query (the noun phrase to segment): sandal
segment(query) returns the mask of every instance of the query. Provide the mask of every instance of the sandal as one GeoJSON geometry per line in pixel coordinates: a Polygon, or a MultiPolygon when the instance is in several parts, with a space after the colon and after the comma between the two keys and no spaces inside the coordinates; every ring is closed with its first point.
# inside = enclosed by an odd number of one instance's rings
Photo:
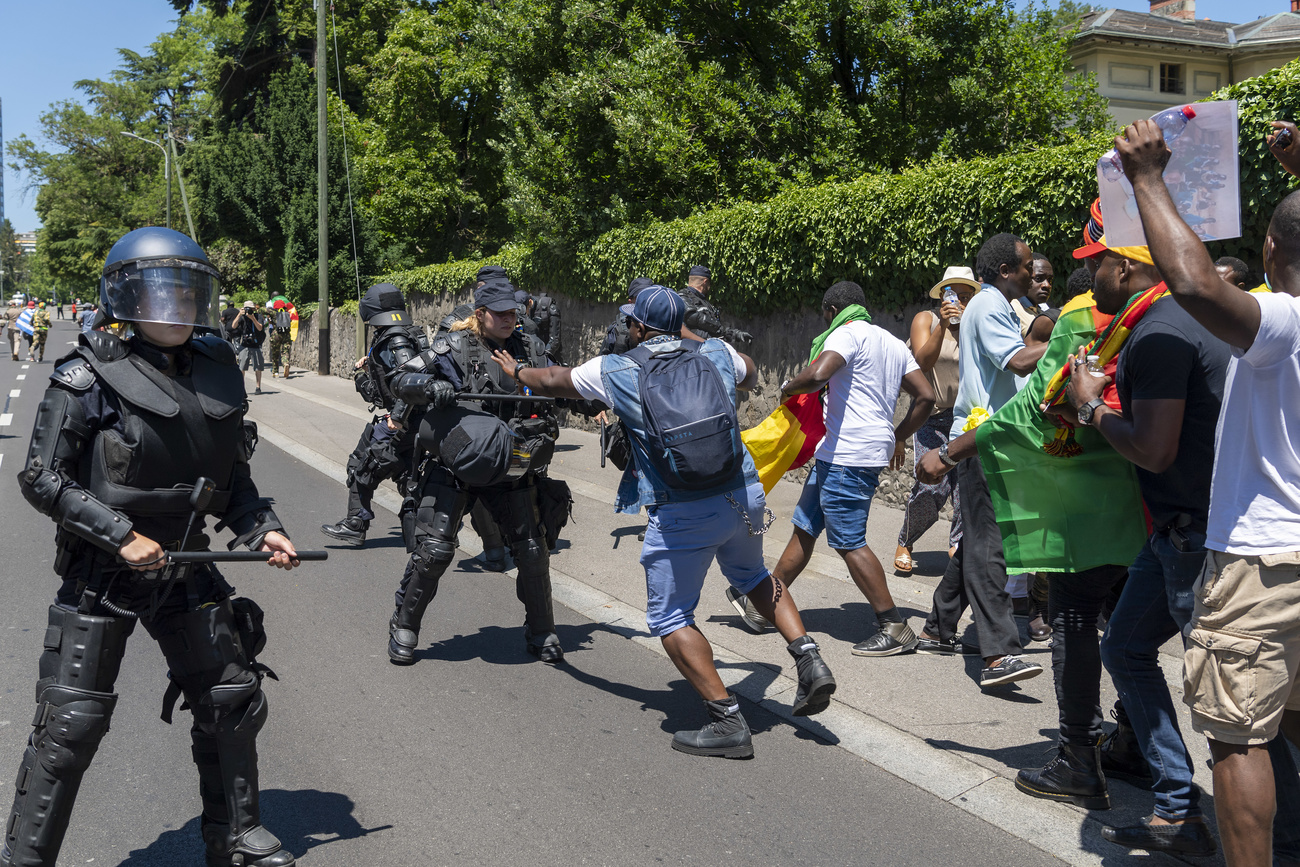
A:
{"type": "Polygon", "coordinates": [[[893,565],[897,573],[905,574],[909,574],[913,571],[914,565],[910,549],[900,545],[897,549],[893,565]]]}

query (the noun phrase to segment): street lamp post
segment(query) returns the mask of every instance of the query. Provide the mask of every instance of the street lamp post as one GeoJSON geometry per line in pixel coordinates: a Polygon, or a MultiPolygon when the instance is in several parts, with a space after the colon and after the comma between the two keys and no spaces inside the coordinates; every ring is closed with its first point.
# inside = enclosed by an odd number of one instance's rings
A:
{"type": "Polygon", "coordinates": [[[170,155],[166,147],[161,144],[127,131],[121,131],[122,135],[136,139],[159,148],[163,152],[166,186],[166,228],[171,229],[171,203],[172,199],[171,190],[171,164],[170,155]]]}

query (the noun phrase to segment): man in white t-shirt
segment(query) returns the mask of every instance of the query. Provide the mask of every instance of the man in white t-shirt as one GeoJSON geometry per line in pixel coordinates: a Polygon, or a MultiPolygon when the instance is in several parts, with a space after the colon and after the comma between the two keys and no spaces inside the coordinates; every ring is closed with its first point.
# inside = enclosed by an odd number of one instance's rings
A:
{"type": "Polygon", "coordinates": [[[854,655],[873,657],[894,655],[914,650],[918,639],[894,604],[881,564],[867,544],[864,530],[880,472],[890,464],[896,442],[913,434],[929,417],[935,401],[934,392],[905,343],[868,321],[863,290],[857,283],[839,282],[828,289],[822,301],[822,316],[833,329],[826,333],[820,354],[804,369],[782,387],[781,400],[791,395],[817,392],[824,388],[826,435],[816,451],[814,466],[806,482],[793,518],[794,532],[772,575],[789,586],[809,563],[817,537],[826,529],[830,546],[843,557],[853,580],[873,607],[880,629],[852,649],[854,655]],[[901,389],[914,398],[908,413],[896,428],[892,417],[901,389]]]}
{"type": "MultiPolygon", "coordinates": [[[[1234,348],[1218,423],[1208,522],[1206,564],[1195,588],[1196,606],[1185,632],[1184,701],[1190,706],[1193,728],[1210,738],[1217,819],[1229,867],[1271,866],[1276,787],[1266,745],[1280,732],[1300,744],[1300,484],[1300,254],[1300,192],[1293,192],[1275,209],[1263,246],[1263,263],[1272,294],[1247,294],[1221,280],[1202,242],[1180,216],[1161,176],[1170,153],[1156,124],[1142,119],[1116,140],[1127,176],[1131,180],[1152,256],[1173,296],[1201,325],[1234,348]]],[[[1287,170],[1300,177],[1300,135],[1293,124],[1273,123],[1287,134],[1270,137],[1271,150],[1287,170]]]]}

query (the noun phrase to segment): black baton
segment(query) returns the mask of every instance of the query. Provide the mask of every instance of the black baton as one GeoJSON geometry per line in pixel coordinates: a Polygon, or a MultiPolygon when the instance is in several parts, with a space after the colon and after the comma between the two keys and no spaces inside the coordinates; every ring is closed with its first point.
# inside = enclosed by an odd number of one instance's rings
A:
{"type": "MultiPolygon", "coordinates": [[[[168,562],[179,563],[244,562],[266,562],[277,552],[231,551],[223,552],[201,551],[191,552],[168,552],[167,556],[168,562]]],[[[290,559],[301,561],[327,561],[330,553],[324,550],[297,551],[290,559]]]]}
{"type": "Polygon", "coordinates": [[[607,439],[607,430],[605,421],[602,419],[600,422],[600,432],[599,436],[600,452],[600,467],[605,469],[606,463],[607,439]]]}
{"type": "Polygon", "coordinates": [[[472,401],[537,402],[554,402],[556,398],[550,397],[513,394],[456,394],[457,401],[467,400],[472,401]]]}

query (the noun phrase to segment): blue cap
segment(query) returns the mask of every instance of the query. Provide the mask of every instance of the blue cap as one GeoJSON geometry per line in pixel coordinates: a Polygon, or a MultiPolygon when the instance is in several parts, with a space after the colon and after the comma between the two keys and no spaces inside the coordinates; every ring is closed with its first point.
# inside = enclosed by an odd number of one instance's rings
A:
{"type": "Polygon", "coordinates": [[[652,285],[640,291],[637,295],[634,303],[621,306],[620,311],[650,329],[661,332],[672,334],[680,332],[685,316],[685,303],[678,293],[661,285],[652,285]]]}
{"type": "Polygon", "coordinates": [[[486,308],[495,312],[503,312],[516,309],[515,287],[506,280],[492,280],[478,287],[475,292],[475,308],[486,308]]]}

